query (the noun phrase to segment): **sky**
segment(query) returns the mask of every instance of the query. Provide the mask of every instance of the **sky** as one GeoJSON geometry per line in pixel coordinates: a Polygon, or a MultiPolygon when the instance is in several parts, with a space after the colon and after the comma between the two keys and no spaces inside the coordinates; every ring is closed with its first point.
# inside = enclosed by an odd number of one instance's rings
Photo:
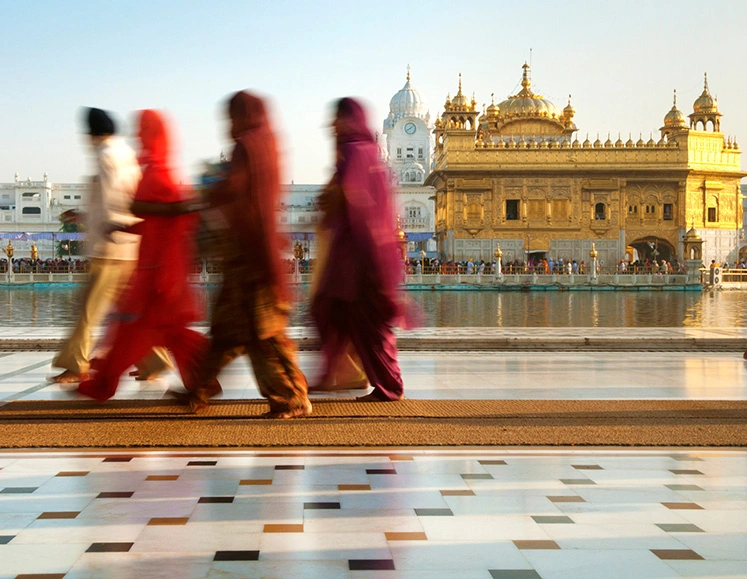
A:
{"type": "Polygon", "coordinates": [[[404,86],[408,64],[414,85],[429,108],[432,120],[441,114],[447,94],[455,95],[460,72],[465,93],[488,105],[494,92],[496,103],[519,90],[523,62],[531,60],[533,89],[562,108],[571,93],[579,139],[611,136],[657,138],[676,88],[679,108],[687,116],[703,88],[703,74],[707,71],[710,90],[718,99],[722,131],[747,149],[747,77],[743,72],[747,46],[742,34],[747,23],[747,3],[742,0],[684,0],[444,1],[221,0],[217,2],[189,0],[24,1],[0,0],[4,26],[0,41],[0,182],[11,182],[16,171],[22,179],[40,180],[45,171],[52,182],[78,182],[92,172],[90,152],[82,132],[81,107],[94,106],[112,111],[132,145],[136,111],[149,107],[167,111],[175,127],[179,170],[185,181],[196,179],[205,163],[231,150],[225,117],[226,100],[242,88],[267,97],[281,149],[284,183],[317,184],[329,178],[332,162],[331,103],[343,96],[361,97],[367,105],[371,129],[381,131],[391,97],[404,86]]]}

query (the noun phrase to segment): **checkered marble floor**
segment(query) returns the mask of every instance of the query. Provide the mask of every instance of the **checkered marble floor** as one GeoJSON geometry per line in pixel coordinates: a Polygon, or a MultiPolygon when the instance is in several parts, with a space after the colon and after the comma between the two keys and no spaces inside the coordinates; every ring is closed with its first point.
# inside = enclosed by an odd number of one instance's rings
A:
{"type": "Polygon", "coordinates": [[[608,579],[747,578],[747,451],[675,450],[505,450],[440,448],[431,450],[221,451],[197,452],[139,451],[135,453],[67,452],[0,452],[0,579],[21,578],[278,578],[507,579],[604,578],[608,579]]]}

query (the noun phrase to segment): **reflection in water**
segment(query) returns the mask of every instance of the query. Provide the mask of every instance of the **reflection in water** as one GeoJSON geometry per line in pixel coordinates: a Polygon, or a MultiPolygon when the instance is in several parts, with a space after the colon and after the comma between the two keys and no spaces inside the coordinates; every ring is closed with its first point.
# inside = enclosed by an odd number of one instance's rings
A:
{"type": "MultiPolygon", "coordinates": [[[[507,291],[443,291],[420,290],[408,292],[408,296],[423,308],[425,327],[616,327],[620,326],[635,327],[730,327],[747,325],[747,300],[742,292],[732,291],[705,293],[694,291],[507,291]]],[[[71,284],[50,284],[30,286],[0,286],[0,326],[38,327],[74,325],[83,286],[71,284]]],[[[296,287],[297,306],[290,320],[290,326],[311,326],[306,287],[296,287]]],[[[217,287],[195,286],[205,311],[209,312],[210,303],[217,287]]]]}

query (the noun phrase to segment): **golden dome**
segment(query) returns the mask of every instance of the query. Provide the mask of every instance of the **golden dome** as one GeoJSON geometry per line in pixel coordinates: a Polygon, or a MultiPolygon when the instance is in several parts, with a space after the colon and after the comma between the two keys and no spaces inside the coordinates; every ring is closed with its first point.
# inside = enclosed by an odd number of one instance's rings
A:
{"type": "Polygon", "coordinates": [[[499,113],[499,118],[506,119],[520,117],[536,117],[556,119],[560,116],[558,109],[552,102],[544,98],[540,95],[534,94],[531,89],[531,82],[529,74],[529,66],[526,62],[523,66],[522,89],[519,93],[506,99],[498,105],[499,113]]]}
{"type": "Polygon", "coordinates": [[[717,113],[718,109],[716,100],[711,95],[708,88],[707,73],[704,73],[704,89],[700,96],[695,101],[693,105],[693,109],[695,113],[717,113]]]}
{"type": "Polygon", "coordinates": [[[664,126],[667,127],[677,128],[680,127],[686,127],[686,122],[685,117],[681,111],[677,108],[676,97],[676,88],[674,91],[674,97],[673,106],[669,112],[665,115],[664,120],[664,126]]]}
{"type": "Polygon", "coordinates": [[[700,240],[701,238],[700,236],[694,228],[695,227],[691,227],[687,232],[685,236],[686,241],[687,240],[700,240]]]}

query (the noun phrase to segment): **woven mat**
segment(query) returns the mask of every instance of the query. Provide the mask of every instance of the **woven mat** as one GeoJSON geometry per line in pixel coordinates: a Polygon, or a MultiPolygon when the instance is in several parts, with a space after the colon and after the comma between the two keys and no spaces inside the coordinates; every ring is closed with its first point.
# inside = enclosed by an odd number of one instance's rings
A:
{"type": "Polygon", "coordinates": [[[263,400],[220,400],[198,414],[191,414],[182,406],[167,400],[138,400],[134,401],[112,401],[104,405],[82,401],[16,401],[0,406],[0,448],[243,447],[353,447],[530,445],[555,446],[747,446],[747,401],[569,400],[405,400],[394,403],[362,403],[351,400],[315,400],[313,416],[292,420],[269,420],[260,417],[268,408],[263,400]]]}

